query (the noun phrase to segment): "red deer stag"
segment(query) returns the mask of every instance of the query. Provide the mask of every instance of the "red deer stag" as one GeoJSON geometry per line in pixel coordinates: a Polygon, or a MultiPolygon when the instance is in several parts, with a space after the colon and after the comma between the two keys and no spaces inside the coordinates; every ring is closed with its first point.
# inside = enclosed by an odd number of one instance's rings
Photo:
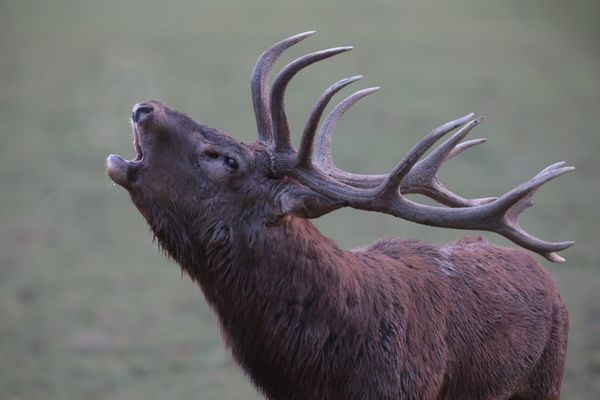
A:
{"type": "Polygon", "coordinates": [[[531,204],[532,194],[544,183],[574,169],[559,163],[549,166],[530,180],[498,198],[465,199],[449,191],[436,176],[441,163],[484,140],[461,141],[483,119],[470,114],[434,129],[410,150],[388,175],[355,175],[337,168],[331,160],[331,137],[336,122],[349,107],[378,88],[360,90],[336,105],[317,130],[323,111],[335,93],[361,77],[357,76],[339,81],[327,89],[317,101],[306,124],[298,151],[292,146],[283,97],[290,78],[308,65],[351,49],[345,46],[308,54],[286,65],[269,88],[268,79],[273,65],[284,50],[314,33],[309,31],[278,42],[259,57],[252,74],[251,87],[259,140],[246,145],[153,99],[134,106],[132,117],[136,158],[130,162],[115,154],[107,157],[107,171],[112,180],[127,189],[132,200],[146,220],[161,246],[201,288],[218,316],[226,344],[258,389],[269,399],[301,400],[370,399],[559,399],[567,339],[568,315],[553,280],[531,255],[521,250],[495,246],[480,238],[467,238],[438,247],[410,239],[380,240],[366,247],[346,252],[321,234],[309,220],[343,207],[381,212],[430,226],[495,232],[554,262],[565,261],[556,253],[571,246],[572,242],[549,243],[527,233],[517,224],[517,216],[531,204]],[[405,198],[405,193],[419,193],[441,202],[441,206],[422,205],[405,198]],[[456,128],[461,128],[426,156],[436,141],[456,128]]]}

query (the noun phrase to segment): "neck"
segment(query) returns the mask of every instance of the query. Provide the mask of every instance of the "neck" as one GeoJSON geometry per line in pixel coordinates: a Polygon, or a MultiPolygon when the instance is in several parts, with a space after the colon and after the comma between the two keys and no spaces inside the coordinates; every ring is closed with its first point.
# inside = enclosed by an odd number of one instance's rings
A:
{"type": "MultiPolygon", "coordinates": [[[[313,291],[313,286],[323,279],[322,275],[343,277],[337,267],[339,258],[344,258],[345,252],[337,247],[335,243],[321,234],[309,221],[296,218],[286,218],[281,224],[257,230],[240,223],[233,227],[218,222],[209,227],[203,235],[198,246],[201,250],[197,257],[192,269],[186,268],[194,280],[200,284],[209,302],[214,305],[224,323],[227,315],[233,315],[238,310],[247,310],[253,303],[269,299],[270,303],[283,297],[288,298],[313,291]]],[[[256,303],[257,309],[263,306],[256,303]]]]}
{"type": "Polygon", "coordinates": [[[365,271],[351,253],[339,249],[334,242],[322,235],[309,221],[289,216],[277,226],[252,229],[241,221],[232,226],[219,222],[205,224],[197,231],[185,231],[197,240],[183,240],[192,246],[183,250],[181,246],[170,247],[180,239],[170,240],[156,231],[157,236],[168,252],[199,285],[218,315],[224,337],[235,358],[260,387],[272,394],[289,391],[291,384],[299,394],[308,388],[312,376],[322,368],[317,359],[306,359],[307,354],[337,354],[340,337],[350,331],[360,335],[365,332],[369,314],[357,319],[358,304],[371,308],[359,286],[357,276],[365,271]],[[303,377],[292,382],[289,377],[303,377]]]}
{"type": "Polygon", "coordinates": [[[293,217],[284,218],[278,225],[257,228],[251,224],[245,224],[243,218],[232,224],[221,222],[218,218],[200,221],[189,215],[182,217],[181,210],[170,212],[168,207],[160,207],[147,219],[162,249],[181,266],[184,271],[201,287],[209,303],[215,308],[221,319],[261,299],[265,296],[274,300],[285,293],[285,297],[311,292],[314,285],[322,285],[323,276],[342,280],[344,275],[338,266],[345,264],[346,252],[338,248],[334,242],[320,233],[314,225],[307,220],[293,217]],[[194,226],[189,227],[189,221],[196,221],[194,226]]]}
{"type": "MultiPolygon", "coordinates": [[[[342,270],[338,265],[347,265],[347,253],[340,249],[329,239],[325,237],[308,221],[289,217],[281,225],[261,230],[259,234],[236,237],[228,251],[215,251],[210,254],[219,255],[211,259],[199,281],[207,298],[213,305],[218,315],[226,341],[236,359],[259,385],[266,388],[280,385],[292,376],[308,376],[317,369],[298,374],[291,371],[296,368],[311,368],[311,364],[299,361],[306,357],[308,348],[316,349],[327,345],[331,331],[326,325],[339,319],[351,319],[344,311],[351,280],[348,270],[342,270]],[[331,292],[332,287],[337,288],[335,296],[331,292]]],[[[232,229],[230,239],[239,232],[232,229]]]]}

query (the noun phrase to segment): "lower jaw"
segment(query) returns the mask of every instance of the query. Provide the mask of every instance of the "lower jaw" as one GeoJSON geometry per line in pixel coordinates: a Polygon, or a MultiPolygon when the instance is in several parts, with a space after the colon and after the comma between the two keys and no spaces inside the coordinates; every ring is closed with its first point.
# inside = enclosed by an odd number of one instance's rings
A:
{"type": "MultiPolygon", "coordinates": [[[[132,166],[130,162],[126,160],[122,157],[118,155],[110,154],[106,160],[106,167],[108,176],[116,183],[124,187],[129,183],[129,173],[132,166]]],[[[137,164],[140,161],[136,161],[137,164]]]]}

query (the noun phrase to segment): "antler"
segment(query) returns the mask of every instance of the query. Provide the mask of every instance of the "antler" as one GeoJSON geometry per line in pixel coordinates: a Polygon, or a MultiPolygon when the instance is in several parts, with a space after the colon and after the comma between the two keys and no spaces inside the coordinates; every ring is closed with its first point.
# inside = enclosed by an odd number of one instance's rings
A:
{"type": "Polygon", "coordinates": [[[264,143],[270,143],[273,137],[273,130],[268,93],[268,78],[274,64],[282,53],[288,48],[315,33],[315,31],[308,31],[285,39],[275,44],[265,51],[258,59],[253,69],[251,77],[251,90],[254,109],[257,125],[259,140],[264,143]]]}
{"type": "Polygon", "coordinates": [[[530,180],[498,198],[465,199],[451,192],[440,183],[436,175],[442,163],[467,149],[485,141],[481,138],[460,143],[468,133],[482,121],[483,117],[472,119],[475,114],[469,114],[434,129],[412,148],[388,175],[364,175],[352,174],[335,167],[331,155],[331,139],[335,125],[344,112],[361,98],[374,92],[380,88],[369,88],[356,92],[338,104],[326,118],[318,134],[314,161],[311,157],[318,124],[325,108],[333,96],[344,87],[362,77],[356,76],[342,80],[329,87],[317,101],[305,127],[298,153],[292,148],[284,104],[284,93],[288,82],[298,71],[315,62],[351,49],[347,47],[329,49],[299,58],[286,66],[278,75],[274,82],[269,102],[264,94],[267,86],[265,74],[269,72],[276,58],[288,47],[314,32],[294,36],[278,43],[264,53],[255,66],[252,86],[260,140],[270,142],[269,147],[273,173],[292,177],[330,200],[328,211],[345,206],[389,214],[418,223],[432,226],[461,229],[493,231],[504,236],[518,245],[538,253],[553,262],[565,261],[556,252],[569,248],[574,242],[550,242],[539,239],[524,231],[517,222],[518,215],[532,204],[533,193],[543,184],[574,169],[561,162],[551,165],[530,180]],[[428,206],[414,202],[404,197],[402,193],[421,193],[453,208],[428,206]],[[460,126],[458,131],[419,162],[420,158],[442,137],[460,126]],[[264,122],[267,117],[271,117],[271,122],[264,122]]]}
{"type": "MultiPolygon", "coordinates": [[[[471,131],[473,126],[467,125],[451,137],[423,160],[416,164],[407,174],[400,187],[400,191],[407,194],[416,193],[425,195],[443,204],[454,207],[465,207],[488,203],[496,198],[486,198],[469,200],[461,197],[446,189],[437,177],[437,172],[443,162],[457,155],[468,148],[486,141],[488,139],[477,139],[462,143],[459,142],[471,131]]],[[[317,150],[315,156],[315,164],[323,171],[333,178],[349,185],[356,187],[369,188],[378,186],[384,182],[388,175],[363,175],[351,174],[336,167],[332,160],[331,141],[333,131],[337,122],[343,113],[363,97],[374,92],[377,88],[357,92],[338,104],[326,118],[319,133],[317,140],[317,150]]],[[[435,129],[430,134],[435,136],[447,133],[462,125],[475,115],[471,113],[456,120],[447,123],[435,129]]]]}

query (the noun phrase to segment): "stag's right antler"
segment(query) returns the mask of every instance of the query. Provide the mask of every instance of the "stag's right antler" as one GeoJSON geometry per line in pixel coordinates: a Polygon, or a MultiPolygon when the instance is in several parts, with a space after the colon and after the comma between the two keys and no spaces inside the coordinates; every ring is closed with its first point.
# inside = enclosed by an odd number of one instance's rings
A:
{"type": "MultiPolygon", "coordinates": [[[[520,213],[532,204],[532,195],[543,184],[574,169],[561,162],[551,165],[530,180],[498,198],[466,199],[451,192],[438,181],[437,172],[444,161],[475,145],[482,143],[486,139],[478,139],[460,143],[465,137],[484,117],[473,119],[474,114],[470,114],[445,124],[433,130],[411,149],[389,174],[379,175],[364,175],[352,174],[335,167],[331,155],[331,139],[335,125],[343,113],[361,98],[377,90],[373,88],[358,91],[338,104],[326,118],[318,134],[316,148],[313,155],[313,146],[319,121],[325,108],[333,96],[344,87],[361,78],[357,76],[339,81],[327,89],[317,101],[306,124],[298,153],[293,148],[283,100],[286,85],[298,71],[315,62],[351,49],[347,47],[336,48],[310,54],[295,60],[284,68],[275,79],[269,99],[266,95],[268,76],[273,64],[285,49],[314,33],[307,32],[279,42],[265,52],[258,60],[252,75],[252,90],[260,141],[268,145],[273,175],[290,176],[329,199],[338,208],[344,206],[386,213],[421,224],[450,228],[491,231],[502,235],[519,245],[537,253],[554,262],[563,262],[564,258],[555,253],[571,246],[574,242],[547,242],[530,235],[519,226],[517,218],[520,213]],[[402,193],[421,193],[451,207],[435,207],[416,203],[404,197],[402,193]],[[420,158],[443,136],[462,125],[459,130],[420,162],[420,158]]],[[[326,205],[329,212],[333,207],[326,205]]]]}

